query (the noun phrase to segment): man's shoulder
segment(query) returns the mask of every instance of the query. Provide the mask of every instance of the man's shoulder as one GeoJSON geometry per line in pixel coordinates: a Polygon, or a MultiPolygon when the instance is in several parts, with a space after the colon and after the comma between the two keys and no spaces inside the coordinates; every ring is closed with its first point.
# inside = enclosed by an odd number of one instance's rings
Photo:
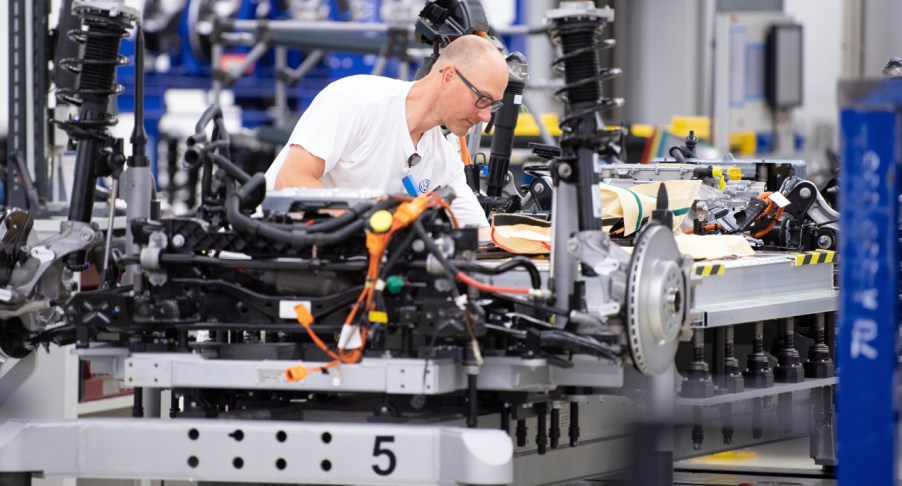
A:
{"type": "Polygon", "coordinates": [[[362,102],[373,100],[395,97],[403,93],[410,83],[405,81],[373,75],[354,75],[339,79],[333,82],[324,90],[328,92],[362,102]]]}

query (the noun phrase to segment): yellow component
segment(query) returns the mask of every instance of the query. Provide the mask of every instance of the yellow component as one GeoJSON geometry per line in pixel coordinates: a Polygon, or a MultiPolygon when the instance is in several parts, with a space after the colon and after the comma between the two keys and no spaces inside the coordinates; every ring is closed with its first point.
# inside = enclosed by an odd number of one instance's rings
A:
{"type": "Polygon", "coordinates": [[[669,130],[674,136],[680,137],[684,137],[688,136],[690,130],[694,131],[696,138],[703,140],[710,140],[711,122],[710,117],[692,116],[672,116],[671,123],[669,130]]]}
{"type": "Polygon", "coordinates": [[[793,266],[812,265],[822,263],[833,263],[835,258],[835,252],[830,250],[817,250],[798,253],[790,253],[794,257],[793,266]]]}
{"type": "Polygon", "coordinates": [[[312,315],[305,305],[299,304],[293,307],[296,314],[298,322],[302,325],[306,327],[312,324],[314,320],[312,315]]]}
{"type": "Polygon", "coordinates": [[[299,381],[303,379],[308,375],[309,371],[305,367],[297,365],[291,367],[286,370],[285,375],[286,379],[290,382],[294,382],[299,381]]]}
{"type": "Polygon", "coordinates": [[[719,182],[718,186],[721,191],[723,191],[725,189],[726,185],[726,181],[724,176],[721,172],[721,174],[719,177],[719,182]]]}
{"type": "Polygon", "coordinates": [[[643,138],[649,138],[654,136],[655,130],[654,125],[646,124],[633,124],[630,128],[632,135],[636,137],[643,138]]]}
{"type": "Polygon", "coordinates": [[[550,135],[555,136],[555,137],[560,136],[562,132],[559,126],[559,119],[557,113],[546,113],[540,116],[541,121],[548,131],[550,135]]]}
{"type": "Polygon", "coordinates": [[[386,312],[373,310],[369,312],[369,321],[375,323],[388,323],[388,316],[386,312]]]}
{"type": "Polygon", "coordinates": [[[379,210],[372,214],[369,221],[372,230],[377,233],[382,233],[386,232],[390,229],[393,222],[393,217],[390,211],[384,210],[379,210]]]}
{"type": "Polygon", "coordinates": [[[535,118],[531,113],[521,113],[518,114],[518,118],[514,133],[515,136],[540,136],[540,130],[535,118]]]}
{"type": "Polygon", "coordinates": [[[730,134],[729,139],[729,145],[734,152],[742,156],[754,155],[757,149],[757,137],[755,131],[747,131],[745,132],[735,132],[730,134]]]}
{"type": "Polygon", "coordinates": [[[727,174],[730,180],[732,180],[737,181],[742,179],[742,175],[741,168],[737,167],[731,167],[727,169],[727,174]]]}
{"type": "Polygon", "coordinates": [[[725,265],[718,263],[697,263],[692,266],[692,273],[697,276],[704,277],[719,275],[723,275],[725,271],[725,265]]]}
{"type": "MultiPolygon", "coordinates": [[[[514,136],[539,136],[541,132],[535,116],[529,112],[521,111],[518,115],[518,119],[514,131],[514,136]]],[[[551,136],[560,136],[562,133],[558,125],[558,118],[556,114],[550,113],[542,115],[540,119],[551,136]]],[[[487,134],[494,134],[494,125],[487,134]]]]}
{"type": "Polygon", "coordinates": [[[723,169],[720,167],[712,167],[712,176],[716,178],[722,178],[723,176],[723,169]]]}
{"type": "Polygon", "coordinates": [[[753,460],[758,457],[754,451],[746,450],[738,450],[736,451],[730,451],[694,458],[689,460],[690,462],[700,464],[741,464],[753,460]]]}

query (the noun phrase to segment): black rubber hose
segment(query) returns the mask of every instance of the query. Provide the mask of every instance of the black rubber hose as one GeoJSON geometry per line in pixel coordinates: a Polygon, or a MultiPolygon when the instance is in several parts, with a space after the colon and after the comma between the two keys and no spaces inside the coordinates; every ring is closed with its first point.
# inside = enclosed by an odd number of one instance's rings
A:
{"type": "Polygon", "coordinates": [[[312,270],[317,269],[337,271],[362,271],[366,269],[368,264],[366,261],[359,261],[321,262],[314,264],[309,261],[286,261],[231,259],[226,259],[197,255],[175,254],[161,254],[160,259],[161,264],[174,264],[206,265],[227,268],[238,268],[268,270],[312,270]]]}
{"type": "Polygon", "coordinates": [[[515,257],[509,261],[497,266],[490,266],[480,265],[476,263],[457,260],[450,262],[459,268],[467,271],[471,271],[487,275],[499,275],[519,267],[523,268],[529,273],[532,287],[535,289],[541,288],[541,278],[540,273],[534,264],[528,258],[522,257],[515,257]]]}
{"type": "Polygon", "coordinates": [[[242,184],[246,184],[251,180],[251,176],[227,158],[217,153],[211,153],[209,155],[215,164],[222,169],[226,171],[227,174],[235,180],[242,184]]]}
{"type": "MultiPolygon", "coordinates": [[[[541,278],[539,272],[531,262],[516,262],[512,261],[496,267],[484,266],[473,262],[462,260],[449,260],[450,264],[460,270],[488,275],[499,275],[521,266],[527,269],[529,273],[532,286],[535,290],[541,288],[541,278]]],[[[410,266],[416,268],[426,268],[425,262],[413,262],[410,266]]]]}
{"type": "Polygon", "coordinates": [[[320,246],[338,243],[345,240],[354,234],[362,231],[364,227],[364,221],[359,219],[334,232],[325,232],[309,233],[304,229],[289,231],[274,227],[268,223],[256,220],[242,213],[240,209],[240,199],[237,192],[231,192],[226,199],[226,215],[229,222],[239,231],[289,244],[295,247],[303,247],[309,245],[316,245],[320,246]]]}
{"type": "Polygon", "coordinates": [[[686,164],[686,159],[680,147],[674,146],[669,149],[669,154],[675,159],[677,163],[686,164]]]}
{"type": "Polygon", "coordinates": [[[188,137],[188,144],[192,145],[198,142],[206,141],[205,127],[213,118],[218,116],[221,117],[222,113],[220,106],[216,104],[212,104],[206,109],[196,124],[195,129],[195,134],[188,137]]]}
{"type": "Polygon", "coordinates": [[[494,299],[521,305],[548,313],[565,316],[569,316],[570,314],[569,310],[548,306],[503,294],[493,294],[494,299]]]}
{"type": "Polygon", "coordinates": [[[568,349],[576,347],[590,354],[611,360],[618,360],[618,355],[606,345],[586,336],[580,336],[566,331],[556,330],[551,331],[541,331],[541,341],[543,345],[558,346],[562,346],[568,349]]]}
{"type": "MultiPolygon", "coordinates": [[[[335,231],[359,219],[367,212],[391,208],[401,203],[397,200],[389,199],[374,204],[362,203],[348,209],[346,213],[322,222],[307,226],[301,226],[293,224],[273,223],[266,223],[272,227],[286,231],[290,231],[301,228],[305,233],[321,233],[335,231]]],[[[246,183],[236,190],[240,204],[240,209],[251,209],[259,204],[259,195],[265,186],[265,177],[263,173],[258,173],[253,176],[246,183]]]]}

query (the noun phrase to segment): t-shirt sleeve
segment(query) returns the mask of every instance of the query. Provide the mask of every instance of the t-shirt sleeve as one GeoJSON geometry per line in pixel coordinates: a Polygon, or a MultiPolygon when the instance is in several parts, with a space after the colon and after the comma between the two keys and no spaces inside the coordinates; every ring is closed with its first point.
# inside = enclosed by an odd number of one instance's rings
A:
{"type": "Polygon", "coordinates": [[[289,144],[301,146],[309,152],[325,161],[324,175],[329,173],[337,164],[348,148],[351,141],[357,134],[360,108],[357,103],[345,96],[331,84],[320,92],[314,99],[302,115],[289,138],[289,144]]]}

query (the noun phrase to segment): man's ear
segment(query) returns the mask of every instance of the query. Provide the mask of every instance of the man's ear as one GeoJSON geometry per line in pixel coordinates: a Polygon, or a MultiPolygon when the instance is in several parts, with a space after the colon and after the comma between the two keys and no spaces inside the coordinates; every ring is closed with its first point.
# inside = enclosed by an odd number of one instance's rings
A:
{"type": "Polygon", "coordinates": [[[443,83],[449,83],[453,80],[454,74],[453,69],[449,66],[445,66],[439,70],[443,83]]]}

